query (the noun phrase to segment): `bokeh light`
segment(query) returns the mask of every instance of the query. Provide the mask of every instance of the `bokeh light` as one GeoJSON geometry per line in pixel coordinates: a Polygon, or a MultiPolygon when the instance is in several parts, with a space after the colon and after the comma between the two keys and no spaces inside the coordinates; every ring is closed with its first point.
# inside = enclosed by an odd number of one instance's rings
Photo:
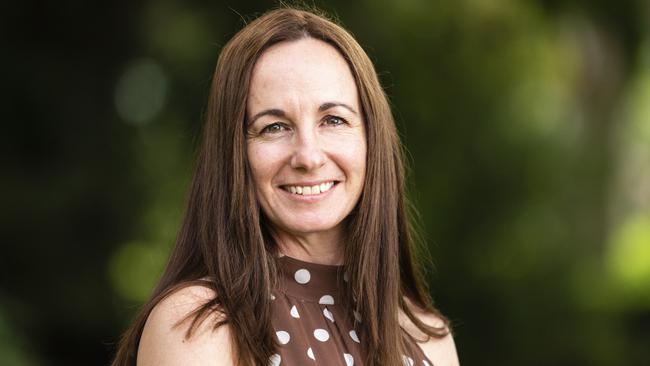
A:
{"type": "Polygon", "coordinates": [[[135,302],[143,302],[148,296],[161,272],[162,267],[166,261],[166,254],[153,245],[146,243],[133,241],[120,246],[118,251],[114,253],[109,263],[109,274],[113,287],[121,297],[127,300],[135,302]]]}
{"type": "Polygon", "coordinates": [[[160,112],[164,105],[167,91],[167,80],[163,71],[160,65],[154,61],[149,59],[139,59],[131,62],[118,81],[115,90],[115,106],[121,117],[127,122],[135,124],[144,124],[153,120],[156,115],[160,112]]]}

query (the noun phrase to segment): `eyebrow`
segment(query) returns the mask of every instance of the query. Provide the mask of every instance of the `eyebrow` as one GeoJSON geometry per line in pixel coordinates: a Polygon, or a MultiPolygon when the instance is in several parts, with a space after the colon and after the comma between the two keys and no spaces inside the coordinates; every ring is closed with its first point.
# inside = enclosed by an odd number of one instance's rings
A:
{"type": "MultiPolygon", "coordinates": [[[[247,125],[251,125],[259,118],[266,115],[277,117],[282,117],[282,118],[286,117],[286,113],[281,109],[275,108],[271,108],[262,111],[256,114],[248,121],[247,125]]],[[[322,112],[335,107],[339,106],[347,109],[354,114],[358,115],[357,111],[353,108],[345,103],[337,102],[325,102],[319,106],[318,111],[322,112]]]]}
{"type": "Polygon", "coordinates": [[[263,116],[268,115],[278,117],[286,117],[286,115],[284,111],[280,109],[274,108],[270,108],[272,109],[267,109],[260,112],[254,115],[247,123],[248,126],[252,125],[257,119],[263,116]]]}
{"type": "Polygon", "coordinates": [[[356,115],[359,114],[352,107],[344,103],[338,102],[325,102],[327,103],[323,103],[319,108],[320,113],[321,112],[337,106],[340,106],[345,108],[356,115]]]}

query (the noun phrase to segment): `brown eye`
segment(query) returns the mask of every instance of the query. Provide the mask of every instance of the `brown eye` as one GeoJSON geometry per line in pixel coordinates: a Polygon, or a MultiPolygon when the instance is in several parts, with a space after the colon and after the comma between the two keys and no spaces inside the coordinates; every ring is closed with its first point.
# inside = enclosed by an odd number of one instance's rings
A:
{"type": "Polygon", "coordinates": [[[286,129],[286,128],[279,123],[274,123],[269,125],[268,125],[262,129],[261,133],[277,133],[282,131],[286,129]]]}
{"type": "Polygon", "coordinates": [[[345,124],[346,122],[344,119],[336,116],[331,116],[331,115],[325,117],[325,121],[328,125],[332,126],[336,126],[345,124]]]}

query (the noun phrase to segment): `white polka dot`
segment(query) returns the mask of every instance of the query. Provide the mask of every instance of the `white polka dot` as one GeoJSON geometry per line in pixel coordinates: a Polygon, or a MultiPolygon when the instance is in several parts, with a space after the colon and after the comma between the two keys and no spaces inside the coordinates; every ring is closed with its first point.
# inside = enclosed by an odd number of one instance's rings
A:
{"type": "Polygon", "coordinates": [[[363,321],[362,320],[360,313],[355,310],[353,311],[355,319],[359,322],[363,321]]]}
{"type": "Polygon", "coordinates": [[[297,282],[301,284],[305,284],[309,282],[311,277],[310,272],[306,269],[300,269],[295,272],[294,277],[296,281],[297,282]]]}
{"type": "Polygon", "coordinates": [[[356,343],[360,343],[360,341],[357,335],[355,330],[351,330],[349,333],[349,334],[353,341],[358,342],[356,343]]]}
{"type": "Polygon", "coordinates": [[[300,316],[297,309],[295,305],[293,305],[290,311],[290,315],[294,318],[300,318],[300,316]]]}
{"type": "Polygon", "coordinates": [[[324,342],[328,340],[329,338],[329,333],[324,329],[316,329],[314,332],[314,337],[318,340],[322,342],[324,342]]]}
{"type": "Polygon", "coordinates": [[[310,359],[315,360],[314,354],[312,349],[310,346],[307,351],[307,354],[310,359]]]}
{"type": "Polygon", "coordinates": [[[270,298],[271,300],[275,300],[277,298],[272,294],[271,293],[270,298]]]}
{"type": "Polygon", "coordinates": [[[354,359],[352,355],[347,353],[344,353],[344,358],[347,366],[351,366],[354,365],[354,359]]]}
{"type": "Polygon", "coordinates": [[[321,297],[319,301],[319,304],[324,304],[333,305],[334,303],[334,298],[330,295],[325,295],[321,297]]]}
{"type": "Polygon", "coordinates": [[[334,322],[334,318],[332,313],[326,308],[324,308],[323,311],[324,316],[330,320],[332,322],[334,322]]]}
{"type": "Polygon", "coordinates": [[[426,366],[430,366],[430,363],[428,361],[424,360],[423,361],[423,365],[426,366]]]}
{"type": "Polygon", "coordinates": [[[278,354],[274,354],[269,358],[270,364],[270,366],[276,366],[280,365],[281,361],[281,356],[278,354]]]}
{"type": "Polygon", "coordinates": [[[288,332],[284,331],[278,331],[277,330],[276,335],[278,339],[281,344],[287,344],[290,340],[290,336],[288,332]]]}

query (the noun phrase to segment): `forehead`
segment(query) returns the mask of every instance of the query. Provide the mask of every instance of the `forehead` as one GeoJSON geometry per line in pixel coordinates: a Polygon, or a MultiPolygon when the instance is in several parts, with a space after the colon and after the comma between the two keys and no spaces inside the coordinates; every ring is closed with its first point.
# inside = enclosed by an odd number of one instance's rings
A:
{"type": "Polygon", "coordinates": [[[325,42],[311,38],[304,38],[296,41],[278,43],[267,49],[260,57],[253,68],[249,94],[249,104],[286,102],[286,98],[321,99],[320,102],[332,100],[357,104],[357,91],[355,81],[348,64],[337,49],[325,42]]]}

